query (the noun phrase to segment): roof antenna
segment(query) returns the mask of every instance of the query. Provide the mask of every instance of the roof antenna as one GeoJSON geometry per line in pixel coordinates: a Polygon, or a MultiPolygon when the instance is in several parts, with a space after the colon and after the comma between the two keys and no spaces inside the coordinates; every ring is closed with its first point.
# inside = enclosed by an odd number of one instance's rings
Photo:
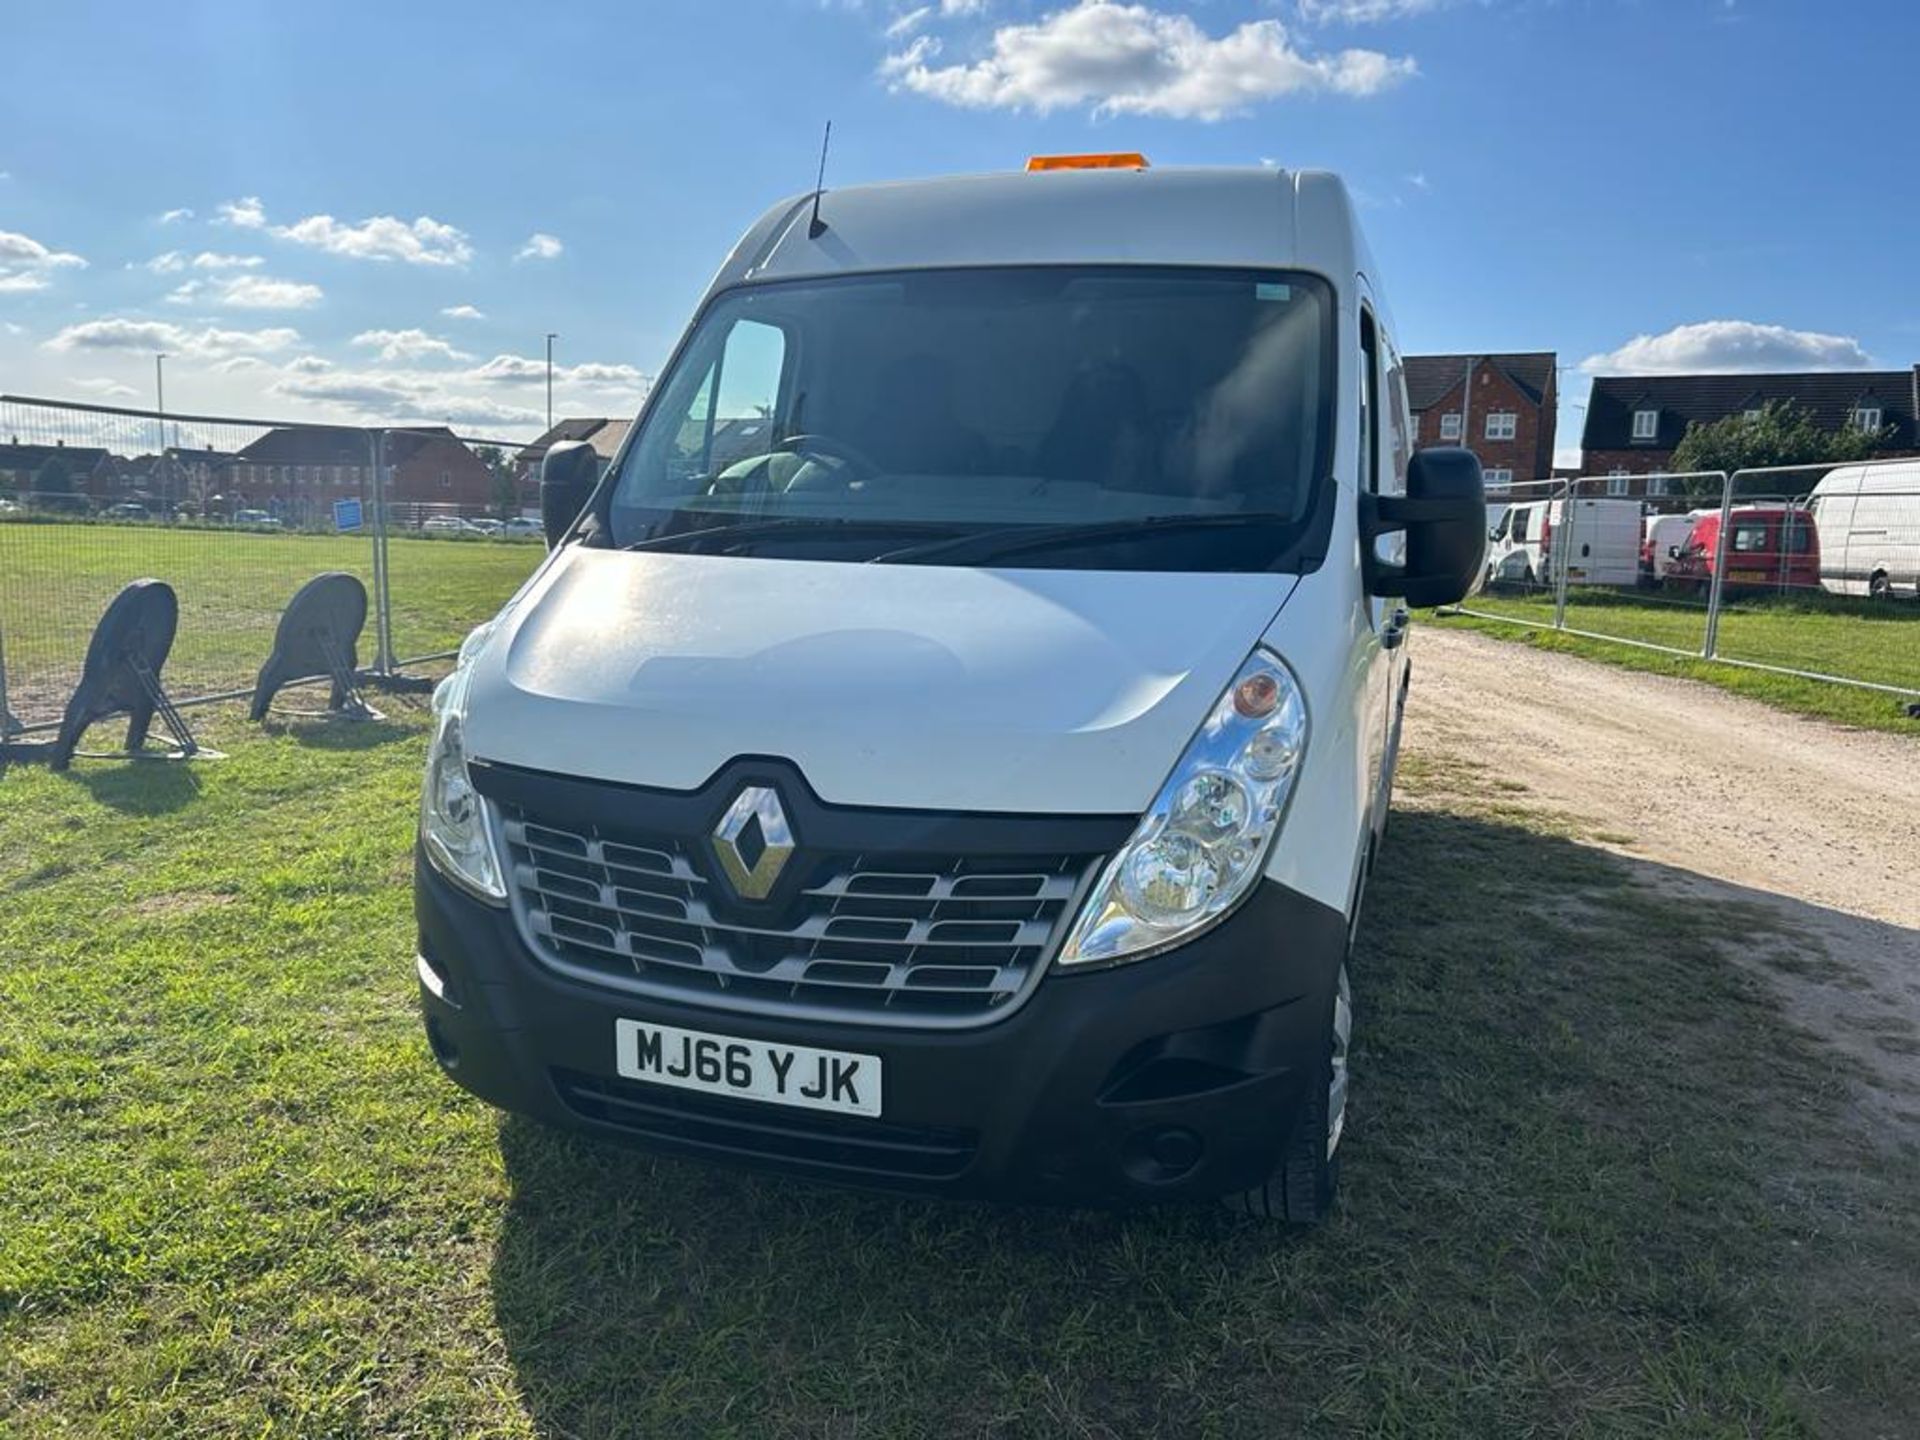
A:
{"type": "Polygon", "coordinates": [[[824,183],[824,175],[831,135],[831,120],[827,120],[824,132],[816,187],[812,199],[812,209],[808,229],[808,238],[817,240],[829,227],[821,220],[819,212],[824,183]]]}

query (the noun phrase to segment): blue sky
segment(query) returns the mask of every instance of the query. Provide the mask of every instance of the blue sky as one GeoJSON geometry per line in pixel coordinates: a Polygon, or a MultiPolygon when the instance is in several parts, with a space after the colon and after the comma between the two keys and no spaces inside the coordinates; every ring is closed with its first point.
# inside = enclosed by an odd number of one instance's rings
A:
{"type": "Polygon", "coordinates": [[[822,121],[835,121],[829,184],[1018,166],[1033,151],[1142,149],[1158,164],[1282,164],[1339,170],[1357,190],[1406,349],[1557,349],[1565,367],[1561,449],[1577,446],[1583,364],[1590,369],[1903,367],[1920,358],[1920,192],[1910,157],[1920,6],[1896,0],[1161,0],[1135,5],[1016,0],[630,0],[626,4],[100,3],[64,0],[11,14],[9,83],[0,94],[0,390],[149,403],[154,348],[167,349],[170,406],[225,414],[442,420],[516,437],[540,417],[543,335],[557,330],[563,414],[631,411],[728,246],[766,203],[810,186],[822,121]]]}

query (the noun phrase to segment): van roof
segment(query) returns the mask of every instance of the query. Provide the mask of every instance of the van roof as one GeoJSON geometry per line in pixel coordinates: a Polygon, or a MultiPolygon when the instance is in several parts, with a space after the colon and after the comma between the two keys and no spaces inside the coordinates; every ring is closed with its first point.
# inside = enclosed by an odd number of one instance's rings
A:
{"type": "Polygon", "coordinates": [[[1262,168],[1222,169],[1076,169],[963,176],[828,189],[821,198],[822,233],[810,235],[811,193],[782,201],[759,219],[722,266],[714,290],[744,283],[869,271],[968,266],[1065,263],[1170,264],[1303,269],[1324,274],[1341,286],[1370,269],[1346,187],[1330,173],[1262,168]]]}

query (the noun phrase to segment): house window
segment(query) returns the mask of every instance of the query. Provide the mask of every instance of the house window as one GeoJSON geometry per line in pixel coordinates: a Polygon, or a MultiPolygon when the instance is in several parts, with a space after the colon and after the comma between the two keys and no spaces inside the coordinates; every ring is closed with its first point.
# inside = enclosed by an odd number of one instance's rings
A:
{"type": "Polygon", "coordinates": [[[1485,421],[1485,438],[1489,440],[1508,441],[1515,439],[1517,429],[1517,414],[1513,412],[1495,411],[1488,414],[1485,421]]]}
{"type": "Polygon", "coordinates": [[[1744,412],[1743,419],[1748,422],[1754,422],[1760,420],[1764,414],[1762,408],[1749,408],[1744,412]]]}
{"type": "Polygon", "coordinates": [[[1512,485],[1514,471],[1509,468],[1489,468],[1484,470],[1483,475],[1484,482],[1487,487],[1503,487],[1512,485]]]}
{"type": "Polygon", "coordinates": [[[440,471],[439,482],[442,489],[452,489],[452,479],[451,472],[447,470],[440,471]]]}
{"type": "Polygon", "coordinates": [[[1412,438],[1416,445],[1420,440],[1423,428],[1424,415],[1416,413],[1413,417],[1412,424],[1412,438]]]}
{"type": "Polygon", "coordinates": [[[1622,473],[1616,473],[1608,476],[1607,493],[1610,497],[1622,497],[1630,494],[1630,477],[1622,473]]]}
{"type": "Polygon", "coordinates": [[[1869,405],[1861,404],[1852,411],[1851,421],[1854,428],[1864,433],[1874,433],[1880,430],[1882,424],[1883,410],[1877,405],[1869,405]]]}
{"type": "Polygon", "coordinates": [[[1656,409],[1639,409],[1634,412],[1632,424],[1632,438],[1636,441],[1651,441],[1657,437],[1659,414],[1656,409]]]}
{"type": "Polygon", "coordinates": [[[1458,442],[1462,434],[1462,415],[1458,412],[1448,412],[1441,415],[1440,438],[1444,441],[1449,440],[1458,442]]]}
{"type": "Polygon", "coordinates": [[[1647,493],[1651,496],[1665,496],[1671,493],[1671,480],[1667,477],[1654,477],[1648,481],[1647,493]]]}

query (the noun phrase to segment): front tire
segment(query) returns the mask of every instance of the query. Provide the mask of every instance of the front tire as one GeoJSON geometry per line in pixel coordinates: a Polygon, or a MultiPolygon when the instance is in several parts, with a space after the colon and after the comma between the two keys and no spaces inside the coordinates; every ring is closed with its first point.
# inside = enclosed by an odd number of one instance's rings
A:
{"type": "Polygon", "coordinates": [[[1347,958],[1342,957],[1318,1070],[1319,1080],[1312,1089],[1287,1150],[1276,1168],[1260,1186],[1222,1197],[1230,1211],[1299,1227],[1321,1224],[1331,1212],[1338,1189],[1340,1144],[1347,1110],[1352,1022],[1352,1010],[1347,958]]]}
{"type": "Polygon", "coordinates": [[[1890,576],[1886,572],[1882,571],[1874,574],[1870,579],[1868,593],[1870,598],[1875,601],[1891,601],[1893,594],[1890,576]]]}

